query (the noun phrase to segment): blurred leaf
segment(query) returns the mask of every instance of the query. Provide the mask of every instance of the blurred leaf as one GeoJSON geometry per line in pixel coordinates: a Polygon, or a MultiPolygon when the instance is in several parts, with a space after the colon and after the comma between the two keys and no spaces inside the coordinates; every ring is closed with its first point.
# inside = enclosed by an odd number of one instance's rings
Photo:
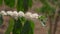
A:
{"type": "Polygon", "coordinates": [[[9,25],[5,33],[6,34],[10,34],[10,32],[12,32],[14,25],[15,24],[14,19],[10,18],[9,23],[9,25]]]}
{"type": "Polygon", "coordinates": [[[0,0],[0,4],[1,6],[3,1],[1,0],[0,0]]]}
{"type": "Polygon", "coordinates": [[[18,0],[17,7],[17,11],[21,11],[25,12],[28,11],[28,8],[32,7],[32,0],[18,0]]]}
{"type": "Polygon", "coordinates": [[[0,27],[3,23],[3,18],[1,14],[0,17],[0,27]]]}
{"type": "Polygon", "coordinates": [[[14,24],[13,34],[20,34],[20,33],[22,29],[22,22],[21,18],[18,18],[18,20],[15,20],[15,26],[14,24]]]}
{"type": "Polygon", "coordinates": [[[24,25],[22,30],[21,34],[35,34],[33,33],[34,31],[34,22],[31,20],[27,20],[24,25]]]}
{"type": "Polygon", "coordinates": [[[11,8],[14,8],[15,4],[15,0],[4,0],[5,4],[11,8]]]}
{"type": "Polygon", "coordinates": [[[32,0],[24,0],[23,4],[24,2],[24,10],[25,12],[29,10],[27,9],[32,7],[32,0]]]}
{"type": "Polygon", "coordinates": [[[48,0],[40,0],[40,2],[44,4],[48,4],[47,1],[48,0]]]}
{"type": "Polygon", "coordinates": [[[55,12],[55,8],[48,5],[45,5],[40,8],[40,13],[48,15],[53,15],[55,12]]]}
{"type": "Polygon", "coordinates": [[[33,2],[32,0],[28,0],[28,5],[31,9],[33,2]]]}
{"type": "Polygon", "coordinates": [[[17,11],[24,11],[24,6],[23,8],[24,4],[23,6],[23,0],[18,0],[17,3],[17,11]]]}
{"type": "Polygon", "coordinates": [[[40,16],[39,19],[41,22],[39,22],[43,25],[41,26],[45,26],[47,21],[47,17],[45,16],[40,16]]]}
{"type": "Polygon", "coordinates": [[[54,5],[57,4],[58,0],[48,0],[50,3],[54,5]]]}

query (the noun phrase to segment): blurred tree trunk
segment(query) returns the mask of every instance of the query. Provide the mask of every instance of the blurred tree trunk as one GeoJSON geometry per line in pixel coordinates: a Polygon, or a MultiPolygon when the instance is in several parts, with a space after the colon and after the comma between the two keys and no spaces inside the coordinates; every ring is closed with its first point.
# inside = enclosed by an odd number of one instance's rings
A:
{"type": "Polygon", "coordinates": [[[59,19],[59,13],[60,11],[58,7],[55,14],[54,26],[53,33],[51,34],[56,34],[57,26],[59,19]]]}
{"type": "Polygon", "coordinates": [[[49,29],[48,34],[52,34],[52,25],[51,16],[48,16],[48,21],[50,25],[49,24],[49,29]]]}

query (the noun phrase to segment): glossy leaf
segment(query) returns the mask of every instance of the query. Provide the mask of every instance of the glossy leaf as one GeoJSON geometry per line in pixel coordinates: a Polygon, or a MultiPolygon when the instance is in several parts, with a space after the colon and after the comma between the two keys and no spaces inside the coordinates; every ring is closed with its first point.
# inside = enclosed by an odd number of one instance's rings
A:
{"type": "Polygon", "coordinates": [[[5,33],[6,34],[10,34],[10,32],[12,32],[14,25],[15,24],[14,19],[10,18],[9,25],[5,33]]]}
{"type": "Polygon", "coordinates": [[[24,0],[24,10],[25,12],[29,10],[27,9],[32,7],[32,0],[24,0]]]}
{"type": "Polygon", "coordinates": [[[34,34],[34,22],[31,20],[27,20],[24,25],[22,29],[22,30],[21,34],[34,34]]]}
{"type": "Polygon", "coordinates": [[[11,8],[14,8],[15,4],[15,0],[4,0],[5,4],[11,8]]]}
{"type": "Polygon", "coordinates": [[[24,11],[23,2],[23,0],[18,0],[17,3],[17,11],[24,11]]]}
{"type": "Polygon", "coordinates": [[[14,24],[13,34],[20,34],[20,33],[22,29],[22,22],[21,18],[21,17],[17,19],[19,20],[15,20],[15,26],[14,24]]]}

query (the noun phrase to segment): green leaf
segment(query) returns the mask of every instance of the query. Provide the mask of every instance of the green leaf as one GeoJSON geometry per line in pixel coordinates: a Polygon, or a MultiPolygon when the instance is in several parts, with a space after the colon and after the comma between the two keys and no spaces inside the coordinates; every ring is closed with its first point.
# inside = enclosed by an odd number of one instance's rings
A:
{"type": "Polygon", "coordinates": [[[22,30],[21,34],[34,34],[34,22],[31,20],[27,20],[24,25],[22,29],[22,30]]]}
{"type": "Polygon", "coordinates": [[[1,0],[0,0],[0,4],[1,6],[3,1],[1,0]]]}
{"type": "Polygon", "coordinates": [[[10,18],[9,23],[9,25],[5,33],[6,34],[10,34],[10,32],[12,32],[14,24],[15,24],[14,21],[14,19],[10,18]]]}
{"type": "Polygon", "coordinates": [[[23,0],[18,0],[17,3],[17,11],[24,11],[23,2],[23,0]]]}
{"type": "Polygon", "coordinates": [[[21,11],[25,12],[28,11],[28,8],[32,7],[32,0],[18,0],[17,7],[17,11],[21,11]]]}
{"type": "Polygon", "coordinates": [[[20,34],[20,33],[22,29],[22,22],[21,18],[18,18],[18,20],[15,20],[15,26],[14,24],[13,34],[20,34]]]}
{"type": "Polygon", "coordinates": [[[29,10],[27,9],[32,7],[32,0],[24,0],[24,10],[25,12],[29,10]]]}
{"type": "Polygon", "coordinates": [[[28,0],[28,5],[31,9],[33,2],[32,0],[28,0]]]}
{"type": "Polygon", "coordinates": [[[11,8],[14,8],[15,4],[15,0],[4,0],[5,4],[11,8]]]}
{"type": "Polygon", "coordinates": [[[0,27],[3,23],[3,18],[1,14],[0,17],[0,27]]]}

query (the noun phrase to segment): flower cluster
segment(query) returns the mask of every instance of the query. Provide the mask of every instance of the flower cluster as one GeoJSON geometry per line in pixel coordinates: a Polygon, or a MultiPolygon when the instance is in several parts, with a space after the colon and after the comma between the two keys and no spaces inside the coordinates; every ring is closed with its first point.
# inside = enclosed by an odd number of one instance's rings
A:
{"type": "Polygon", "coordinates": [[[17,18],[18,17],[22,17],[33,18],[38,19],[39,15],[36,13],[32,14],[31,12],[27,12],[25,13],[22,11],[16,12],[18,11],[10,11],[4,12],[6,11],[1,11],[0,14],[3,15],[9,15],[9,16],[17,18]]]}

